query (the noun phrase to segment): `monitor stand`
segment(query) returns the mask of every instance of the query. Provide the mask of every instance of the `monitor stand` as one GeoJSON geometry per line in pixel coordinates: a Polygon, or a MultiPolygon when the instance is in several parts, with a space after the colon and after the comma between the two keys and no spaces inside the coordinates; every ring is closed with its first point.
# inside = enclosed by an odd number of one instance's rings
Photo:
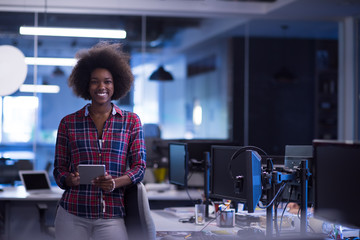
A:
{"type": "MultiPolygon", "coordinates": [[[[303,159],[301,162],[299,172],[301,188],[301,211],[300,228],[300,232],[301,236],[305,236],[307,233],[307,210],[308,188],[308,180],[311,175],[308,168],[308,160],[303,159]]],[[[273,238],[273,202],[267,207],[266,216],[266,238],[273,238]]],[[[267,198],[269,202],[274,198],[275,194],[275,185],[280,183],[275,180],[276,179],[271,179],[271,187],[267,191],[267,198]]],[[[267,170],[271,175],[272,171],[272,165],[268,159],[267,170]]],[[[277,209],[274,210],[277,211],[277,209]]]]}

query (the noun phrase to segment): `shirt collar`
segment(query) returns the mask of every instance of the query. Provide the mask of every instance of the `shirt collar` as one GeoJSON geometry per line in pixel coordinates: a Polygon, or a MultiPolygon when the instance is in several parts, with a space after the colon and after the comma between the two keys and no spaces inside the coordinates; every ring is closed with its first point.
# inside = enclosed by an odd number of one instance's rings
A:
{"type": "MultiPolygon", "coordinates": [[[[111,114],[114,115],[117,113],[119,113],[120,116],[122,116],[122,112],[121,109],[114,104],[112,103],[113,106],[111,114]]],[[[85,116],[89,116],[89,108],[91,105],[89,102],[85,107],[85,116]]]]}

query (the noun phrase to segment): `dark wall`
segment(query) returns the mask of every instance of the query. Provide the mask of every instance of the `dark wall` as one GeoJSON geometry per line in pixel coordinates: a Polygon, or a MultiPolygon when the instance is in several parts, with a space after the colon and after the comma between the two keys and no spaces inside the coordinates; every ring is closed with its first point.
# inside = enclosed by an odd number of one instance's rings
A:
{"type": "MultiPolygon", "coordinates": [[[[314,107],[315,83],[316,79],[315,72],[315,55],[316,51],[315,40],[297,39],[250,38],[249,81],[249,145],[253,145],[261,148],[271,155],[283,155],[286,144],[298,145],[311,144],[314,137],[314,107]],[[275,74],[279,72],[284,66],[295,77],[292,79],[283,79],[279,80],[275,79],[275,74]]],[[[233,39],[234,67],[234,90],[235,95],[234,98],[234,124],[240,123],[241,125],[233,128],[238,132],[234,135],[242,138],[243,130],[243,92],[244,72],[243,68],[244,56],[244,42],[242,38],[233,39]]]]}

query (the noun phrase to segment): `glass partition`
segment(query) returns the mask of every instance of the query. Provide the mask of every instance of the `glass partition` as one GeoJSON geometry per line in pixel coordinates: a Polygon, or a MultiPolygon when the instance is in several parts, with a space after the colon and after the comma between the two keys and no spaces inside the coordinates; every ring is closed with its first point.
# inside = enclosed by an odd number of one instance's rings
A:
{"type": "MultiPolygon", "coordinates": [[[[281,154],[286,144],[309,144],[314,137],[337,138],[333,133],[337,123],[337,119],[332,118],[331,103],[336,96],[321,96],[321,89],[331,89],[335,86],[330,83],[337,72],[337,22],[329,22],[271,19],[258,19],[247,23],[231,17],[224,19],[182,18],[170,19],[178,25],[188,24],[176,33],[156,27],[167,17],[147,17],[144,25],[142,16],[128,16],[128,21],[123,21],[122,17],[116,15],[46,14],[11,12],[0,12],[0,45],[12,45],[20,49],[26,57],[56,57],[73,58],[76,52],[84,48],[89,48],[102,39],[22,36],[18,34],[18,27],[22,25],[38,25],[102,27],[110,28],[116,26],[132,28],[135,35],[123,41],[125,49],[130,53],[135,82],[129,96],[115,103],[126,109],[133,111],[140,115],[143,124],[154,124],[159,126],[161,139],[214,139],[233,140],[242,144],[251,144],[262,148],[271,154],[281,154]],[[161,65],[174,76],[174,81],[157,81],[149,80],[150,75],[161,65]],[[223,31],[214,34],[209,30],[218,29],[220,23],[226,25],[223,31]],[[329,81],[329,85],[319,85],[324,81],[329,81]],[[14,24],[9,24],[10,19],[14,19],[14,24]],[[134,24],[129,27],[125,22],[134,24]],[[162,37],[168,41],[161,42],[162,37]]],[[[42,168],[53,159],[56,130],[62,117],[79,109],[88,102],[75,97],[67,85],[67,79],[73,66],[45,65],[28,65],[28,73],[24,84],[55,85],[61,89],[58,93],[23,92],[18,91],[10,96],[1,98],[2,114],[0,151],[14,150],[10,143],[21,143],[22,149],[33,151],[37,162],[34,167],[42,168]],[[37,105],[31,100],[16,105],[14,101],[22,98],[37,99],[37,105]],[[20,125],[20,118],[24,128],[19,136],[20,127],[16,129],[12,124],[20,125]]]]}

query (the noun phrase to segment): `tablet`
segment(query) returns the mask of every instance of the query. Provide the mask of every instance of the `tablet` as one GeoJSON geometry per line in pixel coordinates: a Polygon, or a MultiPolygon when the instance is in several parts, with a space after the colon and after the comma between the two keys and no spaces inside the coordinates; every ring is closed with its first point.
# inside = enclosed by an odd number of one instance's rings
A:
{"type": "Polygon", "coordinates": [[[80,184],[91,184],[91,182],[94,178],[105,175],[105,165],[86,164],[79,164],[78,166],[78,170],[80,178],[80,184]]]}

